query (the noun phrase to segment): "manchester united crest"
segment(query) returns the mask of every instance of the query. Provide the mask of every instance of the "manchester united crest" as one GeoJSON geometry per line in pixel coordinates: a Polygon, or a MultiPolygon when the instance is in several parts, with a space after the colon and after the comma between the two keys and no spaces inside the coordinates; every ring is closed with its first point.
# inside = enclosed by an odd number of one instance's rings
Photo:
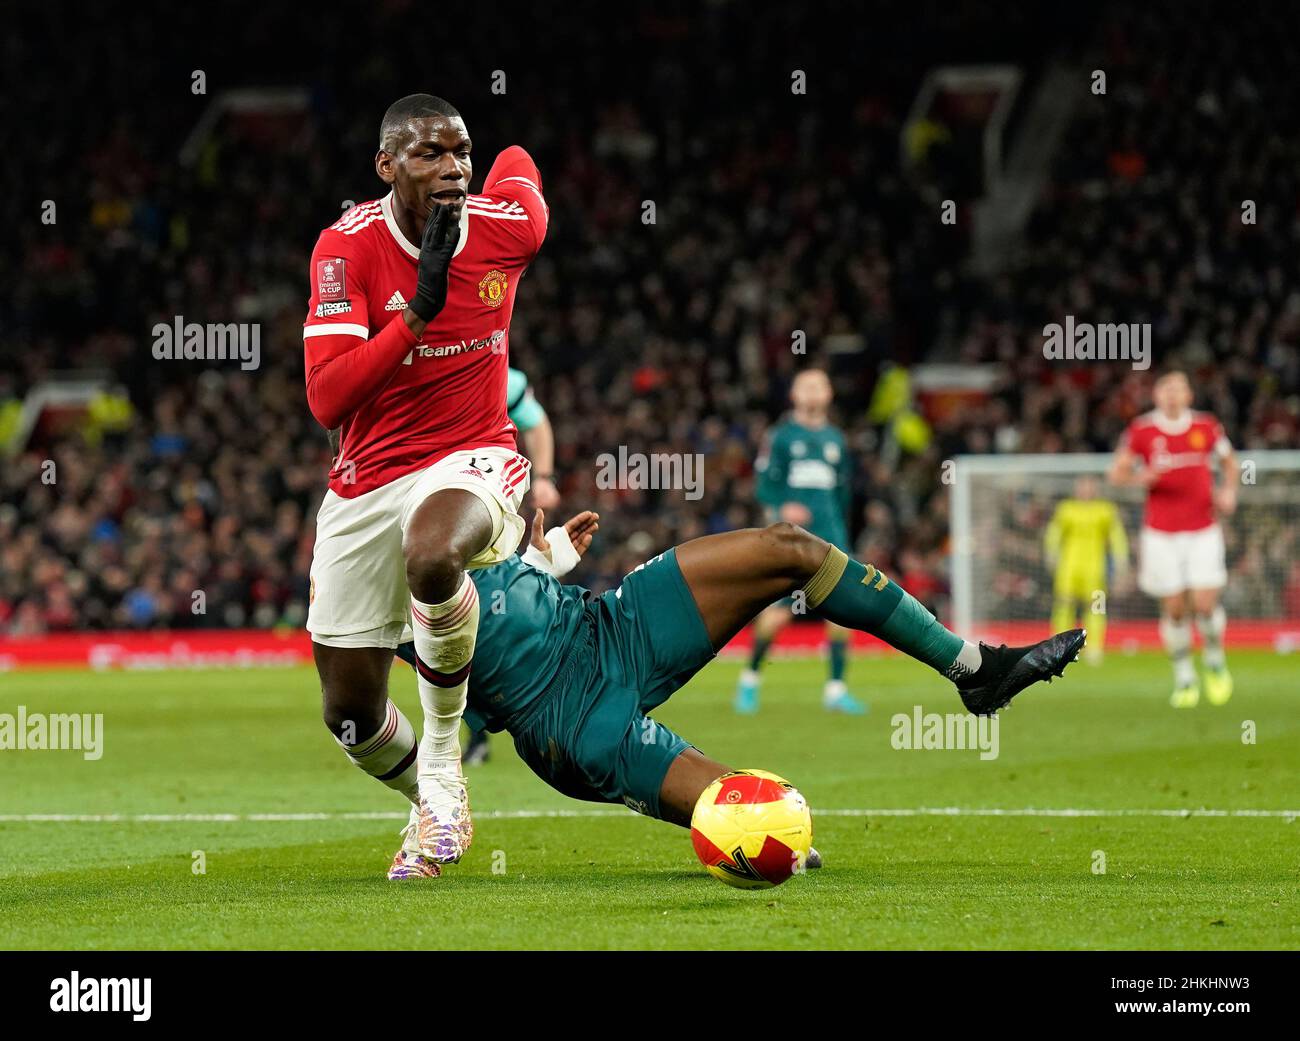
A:
{"type": "Polygon", "coordinates": [[[507,275],[499,269],[492,269],[481,279],[478,285],[478,292],[481,300],[488,306],[494,308],[500,307],[505,300],[508,284],[507,275]]]}
{"type": "Polygon", "coordinates": [[[1196,428],[1192,428],[1188,437],[1188,443],[1193,450],[1203,450],[1206,446],[1206,437],[1202,430],[1196,428]]]}

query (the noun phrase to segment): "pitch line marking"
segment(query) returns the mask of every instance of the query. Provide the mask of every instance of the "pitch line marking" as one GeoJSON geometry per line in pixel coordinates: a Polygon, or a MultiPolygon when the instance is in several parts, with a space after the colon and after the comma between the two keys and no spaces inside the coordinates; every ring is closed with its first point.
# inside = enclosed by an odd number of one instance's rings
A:
{"type": "MultiPolygon", "coordinates": [[[[914,808],[828,808],[814,811],[814,816],[861,818],[870,817],[934,817],[1163,818],[1247,818],[1280,819],[1293,822],[1300,817],[1300,809],[1143,809],[918,807],[914,808]]],[[[103,814],[0,814],[0,823],[215,823],[349,821],[405,821],[409,814],[387,811],[364,812],[266,813],[103,814]]],[[[635,817],[640,815],[628,809],[503,810],[475,813],[476,818],[492,820],[635,817]]]]}

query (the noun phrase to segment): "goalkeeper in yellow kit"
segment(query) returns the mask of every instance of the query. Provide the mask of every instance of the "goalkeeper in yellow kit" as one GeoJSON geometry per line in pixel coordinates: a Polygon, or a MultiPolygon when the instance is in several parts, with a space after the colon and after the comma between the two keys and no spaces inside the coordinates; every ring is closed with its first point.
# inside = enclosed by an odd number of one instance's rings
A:
{"type": "Polygon", "coordinates": [[[1117,574],[1128,569],[1128,541],[1114,503],[1098,498],[1099,482],[1094,476],[1082,476],[1076,481],[1073,497],[1062,501],[1057,507],[1045,534],[1045,550],[1048,562],[1055,569],[1052,626],[1054,631],[1072,627],[1077,611],[1090,634],[1085,656],[1095,663],[1101,660],[1106,628],[1107,550],[1117,574]]]}

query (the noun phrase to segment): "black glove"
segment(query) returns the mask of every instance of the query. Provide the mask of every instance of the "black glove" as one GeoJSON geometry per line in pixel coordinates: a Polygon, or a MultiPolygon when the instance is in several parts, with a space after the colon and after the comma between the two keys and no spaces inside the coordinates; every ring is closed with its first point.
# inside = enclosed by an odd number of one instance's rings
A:
{"type": "Polygon", "coordinates": [[[425,225],[418,264],[417,292],[408,305],[411,311],[428,324],[443,310],[447,298],[449,265],[459,240],[461,231],[459,213],[452,213],[449,206],[435,203],[425,225]]]}

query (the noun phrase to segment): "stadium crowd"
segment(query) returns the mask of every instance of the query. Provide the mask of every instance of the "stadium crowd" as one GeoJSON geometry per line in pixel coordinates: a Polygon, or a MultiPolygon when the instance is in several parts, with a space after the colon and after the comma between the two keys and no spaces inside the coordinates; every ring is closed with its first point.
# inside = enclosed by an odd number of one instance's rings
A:
{"type": "MultiPolygon", "coordinates": [[[[0,632],[17,635],[72,629],[302,624],[313,528],[331,452],[304,404],[301,341],[309,253],[317,232],[348,204],[380,194],[370,166],[380,112],[407,90],[445,91],[467,116],[481,176],[499,147],[523,142],[542,170],[552,215],[547,245],[520,289],[511,332],[512,363],[526,370],[554,425],[562,509],[597,508],[603,529],[577,579],[607,589],[643,559],[693,535],[759,522],[752,469],[764,431],[782,410],[791,373],[812,361],[828,365],[837,380],[838,413],[859,461],[853,523],[860,551],[934,609],[946,610],[949,529],[941,462],[961,452],[1109,451],[1129,418],[1148,407],[1149,376],[1120,363],[1065,365],[1042,358],[1042,326],[1068,312],[1097,321],[1152,322],[1156,362],[1177,361],[1194,372],[1200,406],[1215,410],[1241,448],[1300,445],[1300,290],[1295,279],[1300,108],[1288,58],[1297,26],[1238,18],[1210,33],[1201,5],[1162,4],[1159,22],[1118,8],[1064,37],[1061,58],[1109,70],[1109,94],[1082,100],[1024,244],[999,275],[977,276],[968,263],[968,224],[940,225],[937,204],[957,191],[942,164],[905,172],[899,162],[899,132],[927,62],[1005,59],[1041,71],[1043,28],[1020,19],[988,26],[985,4],[929,10],[935,29],[923,42],[878,33],[879,60],[865,65],[833,40],[799,36],[782,11],[744,11],[748,32],[734,38],[735,6],[613,25],[572,17],[573,64],[529,62],[530,14],[520,14],[502,53],[455,55],[437,76],[398,74],[380,58],[414,6],[392,2],[357,27],[324,9],[313,31],[323,44],[306,66],[279,60],[275,41],[301,32],[284,13],[248,7],[225,51],[148,61],[150,18],[126,15],[134,45],[70,67],[60,87],[39,69],[40,52],[6,54],[55,125],[68,128],[88,97],[102,114],[74,141],[40,130],[3,160],[4,210],[17,244],[0,259],[6,282],[0,412],[54,372],[105,372],[131,408],[77,429],[42,433],[0,468],[0,632]],[[930,360],[998,366],[994,390],[905,445],[867,409],[884,367],[930,360]],[[148,330],[174,318],[262,323],[261,367],[155,361],[148,330]],[[223,121],[181,162],[182,146],[208,101],[191,90],[194,68],[205,68],[207,88],[308,84],[306,107],[292,118],[223,121]],[[703,493],[597,488],[598,456],[619,450],[704,456],[703,493]],[[649,38],[664,57],[629,69],[619,42],[649,38]],[[806,67],[815,100],[790,93],[790,68],[806,67]],[[33,155],[48,176],[37,187],[17,187],[33,155]],[[508,74],[505,99],[489,93],[494,62],[508,74]],[[55,224],[33,221],[45,198],[58,204],[55,224]],[[807,334],[807,356],[791,351],[793,329],[807,334]],[[1257,202],[1256,223],[1242,224],[1242,200],[1257,202]],[[656,201],[655,224],[642,223],[645,199],[656,201]]],[[[208,29],[200,11],[177,7],[198,41],[208,29]]],[[[1268,546],[1242,546],[1235,558],[1247,569],[1268,546]]],[[[9,96],[0,111],[20,124],[9,96]]],[[[89,38],[101,13],[84,14],[89,38]]]]}

